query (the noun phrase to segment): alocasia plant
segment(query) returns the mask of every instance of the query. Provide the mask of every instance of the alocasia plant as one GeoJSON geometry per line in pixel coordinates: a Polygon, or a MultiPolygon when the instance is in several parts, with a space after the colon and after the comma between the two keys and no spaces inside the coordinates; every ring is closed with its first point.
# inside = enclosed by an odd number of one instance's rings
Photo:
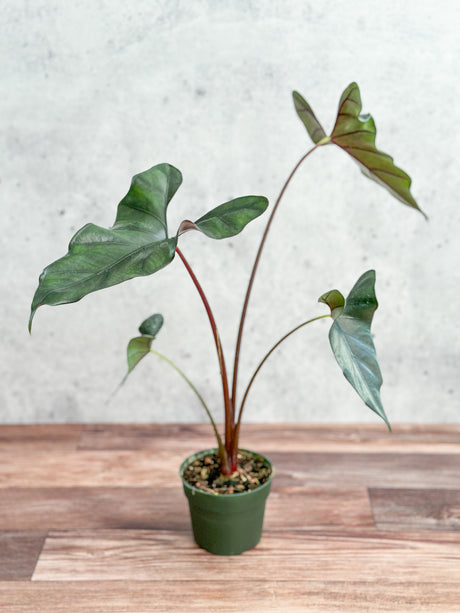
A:
{"type": "Polygon", "coordinates": [[[318,299],[330,307],[330,313],[303,322],[287,333],[267,352],[255,370],[239,404],[237,400],[238,369],[245,319],[257,269],[272,221],[287,188],[302,163],[320,146],[335,144],[349,154],[359,165],[364,174],[384,187],[401,202],[420,211],[410,191],[411,180],[405,172],[395,166],[391,157],[375,147],[376,127],[370,115],[360,115],[362,106],[359,89],[356,83],[351,83],[342,94],[335,125],[328,137],[306,100],[297,92],[293,93],[295,109],[314,144],[295,165],[272,208],[256,255],[243,304],[234,355],[233,379],[230,387],[222,344],[212,310],[197,278],[178,245],[179,238],[185,231],[196,230],[213,239],[224,239],[240,233],[248,223],[262,214],[268,206],[268,200],[262,196],[244,196],[217,206],[195,221],[184,220],[174,235],[169,236],[166,217],[167,207],[182,182],[181,172],[169,164],[160,164],[134,177],[127,195],[120,201],[114,225],[109,230],[89,223],[80,229],[71,240],[67,254],[44,269],[32,302],[29,330],[37,308],[45,304],[56,305],[78,301],[87,294],[136,277],[153,274],[168,265],[178,255],[194,283],[206,310],[213,333],[220,369],[225,419],[223,440],[202,395],[184,373],[164,355],[152,349],[152,344],[163,324],[163,317],[156,313],[144,321],[139,328],[140,335],[128,343],[128,375],[146,354],[153,353],[170,364],[186,381],[197,395],[211,421],[216,436],[223,474],[231,474],[236,470],[238,445],[243,410],[253,381],[268,358],[285,339],[305,325],[326,317],[334,319],[329,334],[331,348],[345,376],[368,407],[374,411],[390,426],[379,396],[382,379],[370,330],[373,315],[378,305],[375,293],[375,273],[370,269],[360,277],[346,298],[337,290],[330,290],[318,299]]]}

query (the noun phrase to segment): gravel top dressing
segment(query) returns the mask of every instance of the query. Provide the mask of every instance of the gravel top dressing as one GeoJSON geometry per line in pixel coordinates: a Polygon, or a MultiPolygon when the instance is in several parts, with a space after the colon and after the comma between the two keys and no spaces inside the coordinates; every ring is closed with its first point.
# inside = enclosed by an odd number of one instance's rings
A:
{"type": "Polygon", "coordinates": [[[222,475],[220,471],[221,462],[217,454],[209,454],[193,461],[185,470],[182,477],[190,484],[204,491],[217,494],[234,494],[246,492],[257,488],[267,481],[270,476],[272,471],[263,458],[252,453],[241,450],[238,454],[238,468],[232,475],[222,475]]]}

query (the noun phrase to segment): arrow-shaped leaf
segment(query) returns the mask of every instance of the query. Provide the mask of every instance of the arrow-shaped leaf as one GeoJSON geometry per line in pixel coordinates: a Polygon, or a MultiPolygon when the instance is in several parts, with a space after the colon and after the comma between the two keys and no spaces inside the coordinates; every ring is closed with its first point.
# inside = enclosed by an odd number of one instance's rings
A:
{"type": "MultiPolygon", "coordinates": [[[[335,357],[345,376],[368,407],[375,412],[390,426],[381,401],[380,394],[382,379],[370,330],[372,321],[373,315],[378,306],[375,294],[375,272],[371,270],[363,274],[356,283],[345,300],[345,304],[342,311],[339,307],[333,312],[334,320],[329,333],[329,340],[335,357]]],[[[320,301],[326,302],[321,296],[320,301]]]]}
{"type": "Polygon", "coordinates": [[[405,204],[421,211],[418,206],[410,191],[411,179],[404,171],[394,165],[393,160],[389,155],[378,150],[375,145],[376,129],[373,118],[369,115],[360,115],[362,108],[361,98],[359,88],[356,83],[351,83],[345,90],[340,98],[338,113],[335,125],[330,137],[332,142],[347,152],[361,167],[364,174],[384,187],[395,197],[405,204]]]}
{"type": "Polygon", "coordinates": [[[305,126],[314,143],[322,145],[330,143],[334,143],[348,153],[359,165],[364,174],[384,187],[396,198],[408,206],[417,209],[426,217],[417,204],[410,191],[411,179],[403,170],[394,165],[393,159],[389,155],[378,150],[375,145],[376,129],[374,121],[370,115],[360,115],[362,108],[361,98],[359,88],[356,83],[351,83],[342,94],[339,105],[336,121],[330,137],[327,137],[323,129],[306,100],[298,92],[293,92],[294,103],[297,114],[305,126]]]}
{"type": "Polygon", "coordinates": [[[91,292],[112,286],[133,277],[152,274],[167,265],[174,257],[177,238],[168,238],[166,220],[166,208],[182,181],[181,172],[168,164],[161,164],[133,177],[129,191],[118,206],[116,220],[112,228],[107,229],[88,223],[76,233],[70,242],[68,254],[46,267],[40,276],[39,284],[33,299],[29,326],[38,307],[45,304],[54,305],[75,302],[91,292]]]}
{"type": "Polygon", "coordinates": [[[39,306],[46,304],[53,305],[76,302],[89,293],[112,286],[135,277],[153,274],[167,265],[174,259],[179,234],[189,229],[196,229],[215,239],[227,238],[238,233],[252,220],[264,212],[268,205],[267,199],[260,196],[249,196],[238,198],[215,208],[195,222],[184,221],[175,236],[169,238],[166,219],[167,206],[182,182],[181,172],[169,164],[160,164],[134,177],[128,192],[118,206],[115,223],[109,230],[89,223],[79,230],[71,240],[68,253],[45,268],[39,279],[39,284],[33,299],[29,324],[30,330],[34,315],[39,306]]]}

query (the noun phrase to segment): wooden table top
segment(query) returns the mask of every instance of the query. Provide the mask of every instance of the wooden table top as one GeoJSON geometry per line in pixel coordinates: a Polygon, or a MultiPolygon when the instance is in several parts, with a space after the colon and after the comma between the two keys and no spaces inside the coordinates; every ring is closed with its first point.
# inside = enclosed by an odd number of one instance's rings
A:
{"type": "Polygon", "coordinates": [[[276,472],[267,504],[263,538],[254,550],[232,557],[213,556],[198,548],[193,542],[186,503],[177,470],[186,455],[214,445],[209,425],[78,425],[0,426],[0,612],[5,613],[157,613],[178,611],[261,612],[460,612],[460,425],[396,426],[390,436],[383,425],[245,425],[240,446],[266,454],[274,463],[276,472]]]}

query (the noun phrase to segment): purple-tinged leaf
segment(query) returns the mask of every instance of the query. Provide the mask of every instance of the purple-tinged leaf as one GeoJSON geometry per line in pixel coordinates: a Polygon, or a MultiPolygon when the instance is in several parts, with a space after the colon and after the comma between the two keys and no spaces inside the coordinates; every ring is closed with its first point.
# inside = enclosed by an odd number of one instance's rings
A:
{"type": "Polygon", "coordinates": [[[295,90],[292,95],[296,112],[302,122],[306,128],[310,137],[315,144],[326,138],[326,133],[317,119],[307,101],[295,90]]]}
{"type": "Polygon", "coordinates": [[[376,129],[374,121],[370,115],[360,115],[362,106],[359,88],[356,83],[351,83],[345,90],[341,97],[336,122],[330,137],[331,141],[348,153],[359,165],[364,174],[384,187],[396,198],[408,206],[417,209],[426,217],[417,204],[410,191],[411,179],[403,170],[394,165],[393,160],[389,155],[378,150],[375,145],[376,129]]]}

